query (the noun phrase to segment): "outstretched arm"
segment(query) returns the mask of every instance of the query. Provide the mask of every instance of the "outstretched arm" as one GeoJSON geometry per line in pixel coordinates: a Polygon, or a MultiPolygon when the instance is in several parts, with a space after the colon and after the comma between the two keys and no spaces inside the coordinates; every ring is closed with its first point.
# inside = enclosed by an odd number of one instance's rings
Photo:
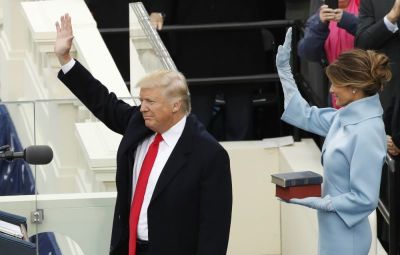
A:
{"type": "Polygon", "coordinates": [[[298,92],[298,89],[291,70],[290,62],[290,58],[292,38],[292,28],[289,28],[286,34],[285,40],[284,44],[279,46],[277,55],[276,60],[276,64],[278,72],[281,82],[284,94],[284,104],[285,110],[293,95],[298,92]]]}
{"type": "Polygon", "coordinates": [[[291,70],[290,63],[290,57],[292,37],[292,30],[290,27],[287,32],[284,44],[278,47],[278,52],[276,60],[276,64],[284,94],[284,105],[285,111],[282,116],[282,120],[292,125],[313,133],[323,136],[326,136],[335,115],[335,109],[327,108],[320,109],[314,106],[312,107],[302,98],[298,89],[291,70]]]}
{"type": "Polygon", "coordinates": [[[69,62],[72,58],[70,54],[70,52],[72,45],[73,37],[74,39],[73,32],[71,22],[71,18],[68,14],[64,14],[66,15],[61,16],[60,20],[61,24],[57,21],[55,25],[56,25],[57,35],[55,44],[54,51],[58,58],[61,65],[64,65],[69,62]]]}
{"type": "Polygon", "coordinates": [[[56,22],[57,35],[54,48],[55,53],[63,69],[58,73],[58,77],[79,100],[100,120],[112,130],[120,134],[124,134],[129,121],[133,114],[139,117],[135,117],[140,121],[144,121],[141,117],[140,112],[137,107],[132,107],[123,101],[118,99],[114,93],[110,93],[106,87],[99,81],[92,76],[90,72],[86,69],[77,61],[73,60],[70,54],[73,38],[74,39],[71,22],[71,17],[67,14],[60,17],[60,22],[56,22]]]}

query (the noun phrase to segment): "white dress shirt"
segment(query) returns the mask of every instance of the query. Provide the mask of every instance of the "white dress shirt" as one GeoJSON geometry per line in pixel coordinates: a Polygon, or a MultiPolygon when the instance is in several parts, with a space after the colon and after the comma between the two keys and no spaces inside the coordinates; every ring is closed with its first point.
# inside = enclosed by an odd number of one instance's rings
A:
{"type": "MultiPolygon", "coordinates": [[[[181,120],[168,130],[162,134],[163,139],[164,140],[160,142],[157,156],[150,174],[145,193],[144,198],[139,217],[138,225],[137,234],[138,239],[143,240],[148,240],[147,210],[152,196],[157,182],[162,171],[174,148],[182,134],[186,121],[186,117],[181,119],[181,120]]],[[[153,141],[155,137],[155,134],[150,137],[146,139],[138,145],[135,155],[135,161],[133,169],[133,178],[132,185],[133,183],[132,192],[134,193],[142,164],[145,156],[150,145],[153,141]]],[[[132,196],[133,199],[133,193],[132,196]]]]}

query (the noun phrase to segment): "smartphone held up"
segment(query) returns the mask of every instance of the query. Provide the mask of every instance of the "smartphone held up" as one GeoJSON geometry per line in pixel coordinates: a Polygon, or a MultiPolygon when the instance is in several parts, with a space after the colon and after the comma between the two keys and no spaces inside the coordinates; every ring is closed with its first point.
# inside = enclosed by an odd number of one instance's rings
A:
{"type": "Polygon", "coordinates": [[[328,6],[329,8],[334,9],[338,9],[339,5],[338,0],[324,0],[324,4],[328,6]]]}

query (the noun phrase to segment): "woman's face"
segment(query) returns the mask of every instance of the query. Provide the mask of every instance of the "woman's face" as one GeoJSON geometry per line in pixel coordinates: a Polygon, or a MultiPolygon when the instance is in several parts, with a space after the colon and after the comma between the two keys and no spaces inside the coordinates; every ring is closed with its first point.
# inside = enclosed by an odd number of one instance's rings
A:
{"type": "Polygon", "coordinates": [[[348,7],[350,0],[338,0],[338,7],[341,9],[346,9],[348,7]]]}
{"type": "Polygon", "coordinates": [[[340,106],[342,107],[347,105],[355,100],[355,93],[353,93],[353,89],[351,87],[347,86],[338,86],[332,83],[331,88],[330,86],[330,91],[336,98],[336,105],[340,106]]]}

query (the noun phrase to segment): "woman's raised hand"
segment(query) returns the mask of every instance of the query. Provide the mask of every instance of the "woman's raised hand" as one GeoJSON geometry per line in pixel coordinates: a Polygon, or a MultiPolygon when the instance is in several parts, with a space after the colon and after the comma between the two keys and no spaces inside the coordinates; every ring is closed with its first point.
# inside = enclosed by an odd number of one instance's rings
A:
{"type": "Polygon", "coordinates": [[[293,95],[295,95],[298,91],[297,86],[292,74],[291,70],[290,61],[292,42],[292,28],[289,28],[286,34],[285,40],[284,44],[279,46],[277,55],[276,60],[276,64],[282,87],[284,94],[284,104],[285,110],[288,104],[293,95]]]}
{"type": "Polygon", "coordinates": [[[292,29],[291,27],[287,30],[285,40],[283,45],[278,46],[278,51],[276,59],[276,65],[278,69],[285,70],[289,70],[290,72],[290,58],[292,39],[292,29]]]}

